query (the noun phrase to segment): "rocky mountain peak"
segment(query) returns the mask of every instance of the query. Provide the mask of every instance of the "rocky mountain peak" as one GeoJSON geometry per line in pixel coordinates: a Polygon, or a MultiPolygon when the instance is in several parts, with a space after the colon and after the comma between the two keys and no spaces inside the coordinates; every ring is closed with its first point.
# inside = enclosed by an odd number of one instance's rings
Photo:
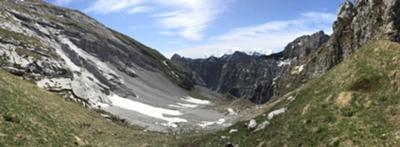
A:
{"type": "Polygon", "coordinates": [[[283,54],[286,59],[289,58],[298,58],[303,57],[307,55],[311,52],[312,49],[316,49],[321,46],[326,42],[329,40],[329,35],[326,35],[325,32],[321,31],[318,32],[311,35],[305,35],[300,37],[296,39],[292,42],[288,44],[285,48],[283,52],[283,54]]]}
{"type": "Polygon", "coordinates": [[[174,54],[171,58],[171,60],[175,60],[173,59],[177,60],[181,58],[184,58],[178,54],[174,54]]]}
{"type": "Polygon", "coordinates": [[[337,15],[337,18],[340,19],[349,19],[349,18],[351,19],[354,15],[354,7],[353,3],[348,0],[346,0],[339,8],[337,15]]]}

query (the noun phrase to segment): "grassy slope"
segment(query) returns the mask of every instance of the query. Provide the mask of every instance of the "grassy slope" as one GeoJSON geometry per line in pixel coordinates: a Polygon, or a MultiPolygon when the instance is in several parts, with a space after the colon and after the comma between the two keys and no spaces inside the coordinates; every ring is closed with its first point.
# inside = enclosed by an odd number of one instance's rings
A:
{"type": "Polygon", "coordinates": [[[57,95],[45,91],[38,88],[33,84],[22,80],[1,70],[0,71],[0,146],[36,146],[40,145],[53,146],[73,146],[77,140],[76,137],[89,144],[95,146],[136,146],[148,143],[155,144],[162,144],[170,138],[167,136],[161,136],[161,134],[150,133],[146,133],[138,129],[131,127],[125,127],[105,120],[97,113],[84,108],[76,103],[67,101],[63,98],[57,95]]]}
{"type": "MultiPolygon", "coordinates": [[[[400,44],[386,41],[380,41],[363,46],[350,59],[346,60],[322,77],[312,81],[297,91],[293,92],[291,95],[297,98],[292,102],[285,100],[280,102],[272,109],[266,110],[266,114],[272,110],[281,108],[287,105],[289,111],[271,120],[271,124],[265,130],[257,132],[252,132],[247,129],[245,125],[246,122],[240,122],[230,128],[239,129],[239,132],[230,134],[228,133],[229,129],[211,134],[194,137],[185,141],[181,144],[191,145],[210,146],[221,146],[229,142],[235,145],[246,146],[348,146],[360,145],[361,146],[400,146],[400,127],[398,124],[400,121],[400,44]],[[221,139],[221,136],[225,136],[229,139],[221,139]]],[[[267,119],[263,115],[256,117],[257,122],[260,123],[267,119]]]]}

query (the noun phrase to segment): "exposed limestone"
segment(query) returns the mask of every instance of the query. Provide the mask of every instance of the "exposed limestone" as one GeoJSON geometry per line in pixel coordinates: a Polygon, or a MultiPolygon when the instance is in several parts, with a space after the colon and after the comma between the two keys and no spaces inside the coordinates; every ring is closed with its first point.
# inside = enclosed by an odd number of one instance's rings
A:
{"type": "Polygon", "coordinates": [[[252,130],[256,128],[257,127],[257,123],[256,120],[253,119],[249,121],[248,126],[247,124],[248,129],[252,130]]]}

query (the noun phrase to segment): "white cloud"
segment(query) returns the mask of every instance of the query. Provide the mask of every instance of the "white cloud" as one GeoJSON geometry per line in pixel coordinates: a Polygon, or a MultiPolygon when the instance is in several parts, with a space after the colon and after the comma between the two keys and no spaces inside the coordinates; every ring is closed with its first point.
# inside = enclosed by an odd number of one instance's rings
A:
{"type": "Polygon", "coordinates": [[[186,0],[161,0],[162,3],[170,6],[176,9],[175,11],[168,12],[155,15],[163,29],[171,29],[176,30],[176,35],[177,35],[190,40],[201,40],[203,37],[203,33],[216,18],[221,11],[221,6],[219,9],[217,0],[190,0],[192,1],[186,0]]]}
{"type": "Polygon", "coordinates": [[[144,0],[96,0],[90,7],[85,10],[87,12],[92,12],[101,13],[103,14],[117,12],[124,11],[128,9],[132,9],[132,8],[137,6],[145,2],[144,0]]]}
{"type": "Polygon", "coordinates": [[[200,40],[204,37],[204,32],[217,17],[224,10],[224,6],[220,4],[220,0],[96,0],[90,7],[86,9],[86,12],[93,12],[97,13],[104,14],[119,12],[124,12],[132,14],[134,13],[147,12],[153,9],[157,8],[158,11],[151,15],[155,22],[163,31],[160,32],[172,32],[167,34],[182,37],[186,39],[195,41],[200,40]]]}
{"type": "Polygon", "coordinates": [[[305,12],[307,13],[303,13],[302,16],[309,18],[316,19],[320,19],[322,21],[332,21],[336,19],[336,15],[334,14],[329,13],[313,12],[305,12]]]}
{"type": "Polygon", "coordinates": [[[153,8],[145,6],[137,6],[139,7],[135,7],[127,11],[128,14],[134,14],[139,13],[148,12],[153,10],[153,8]]]}
{"type": "MultiPolygon", "coordinates": [[[[298,19],[286,20],[270,21],[263,24],[247,27],[235,28],[221,35],[211,37],[211,43],[195,47],[180,50],[173,52],[187,57],[198,58],[202,58],[206,56],[213,55],[218,56],[227,53],[232,52],[232,50],[251,51],[254,49],[263,49],[264,51],[273,50],[276,52],[282,50],[286,44],[298,37],[306,34],[310,34],[323,29],[326,33],[331,33],[331,27],[332,23],[335,19],[335,14],[316,12],[308,12],[300,15],[298,19]]],[[[166,56],[170,56],[174,53],[167,53],[166,56]]]]}

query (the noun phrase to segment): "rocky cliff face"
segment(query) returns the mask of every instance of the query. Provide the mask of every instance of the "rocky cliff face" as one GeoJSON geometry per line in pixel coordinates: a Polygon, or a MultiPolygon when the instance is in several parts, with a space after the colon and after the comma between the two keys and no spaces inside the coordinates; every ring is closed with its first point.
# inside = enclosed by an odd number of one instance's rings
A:
{"type": "Polygon", "coordinates": [[[178,55],[174,55],[171,60],[191,69],[197,75],[204,86],[216,91],[224,93],[229,93],[234,96],[247,98],[257,103],[263,103],[273,96],[275,87],[276,81],[283,72],[285,72],[288,66],[299,59],[308,55],[314,50],[318,48],[326,42],[330,37],[321,31],[311,35],[307,35],[300,37],[288,44],[282,52],[266,56],[267,55],[250,55],[240,52],[236,52],[231,55],[226,55],[220,58],[212,57],[205,59],[192,59],[181,57],[178,55]]]}
{"type": "Polygon", "coordinates": [[[173,64],[158,52],[124,35],[110,29],[80,12],[51,5],[39,0],[0,0],[0,66],[10,72],[31,80],[41,87],[54,92],[60,92],[73,99],[81,102],[89,107],[101,108],[133,123],[154,130],[165,130],[176,127],[179,122],[188,125],[196,126],[203,121],[213,122],[223,117],[223,114],[202,108],[211,102],[198,100],[190,97],[186,89],[193,88],[192,75],[173,64]],[[186,111],[190,107],[191,111],[186,111]]]}
{"type": "Polygon", "coordinates": [[[328,70],[339,63],[344,59],[352,55],[353,52],[361,46],[368,42],[376,40],[388,40],[398,42],[400,41],[400,1],[394,0],[356,0],[354,4],[347,0],[340,6],[337,16],[337,20],[334,22],[333,33],[328,42],[320,48],[311,53],[310,55],[299,59],[299,61],[289,67],[287,72],[283,73],[281,77],[278,81],[276,95],[281,95],[298,87],[310,79],[320,76],[328,70]],[[295,69],[300,66],[304,68],[303,72],[293,75],[290,71],[297,70],[295,69]]]}

